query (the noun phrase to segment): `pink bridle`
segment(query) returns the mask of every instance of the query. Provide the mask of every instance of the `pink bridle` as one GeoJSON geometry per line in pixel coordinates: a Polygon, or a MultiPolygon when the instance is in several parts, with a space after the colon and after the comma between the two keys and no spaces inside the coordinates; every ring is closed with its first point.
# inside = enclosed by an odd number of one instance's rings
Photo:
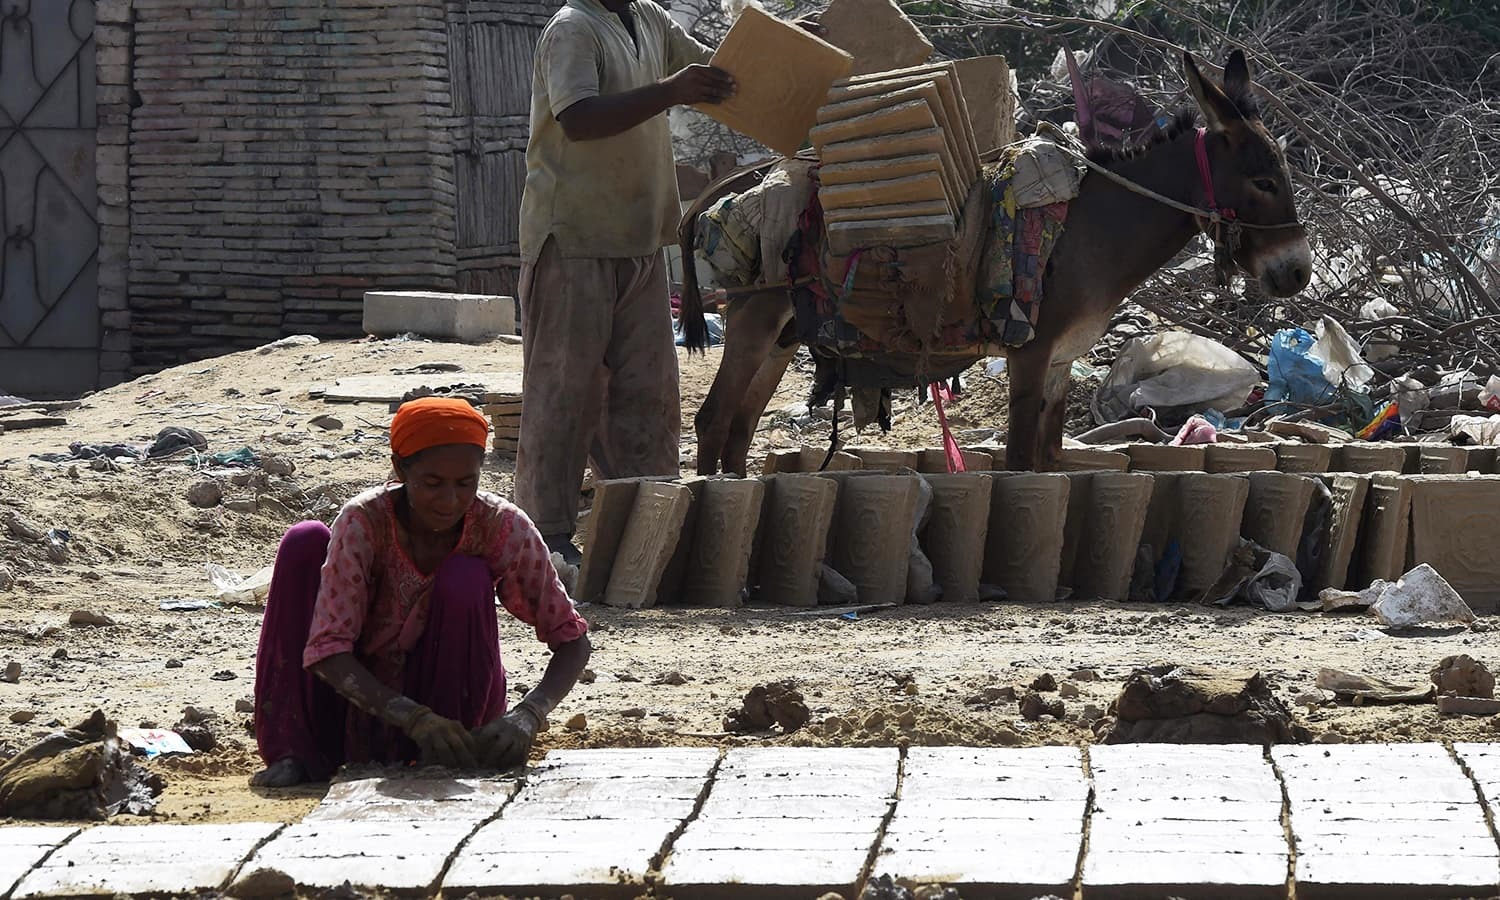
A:
{"type": "Polygon", "coordinates": [[[1211,212],[1231,222],[1236,219],[1236,211],[1232,208],[1221,208],[1217,203],[1214,188],[1212,174],[1206,148],[1206,140],[1207,130],[1199,126],[1196,130],[1195,154],[1201,182],[1205,192],[1206,208],[1211,212]]]}

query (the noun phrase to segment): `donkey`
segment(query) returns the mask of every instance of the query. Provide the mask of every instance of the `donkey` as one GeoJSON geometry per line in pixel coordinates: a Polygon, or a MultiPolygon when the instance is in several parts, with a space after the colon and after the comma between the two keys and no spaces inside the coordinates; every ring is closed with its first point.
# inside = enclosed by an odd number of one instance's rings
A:
{"type": "MultiPolygon", "coordinates": [[[[1220,243],[1218,256],[1223,267],[1237,265],[1274,297],[1290,297],[1305,287],[1311,276],[1311,252],[1304,226],[1298,221],[1285,157],[1260,119],[1246,57],[1236,49],[1226,64],[1222,87],[1205,78],[1188,53],[1183,60],[1186,79],[1207,127],[1195,128],[1189,110],[1149,146],[1127,150],[1094,150],[1089,154],[1094,166],[1106,170],[1085,176],[1044,275],[1043,297],[1032,341],[1007,351],[1010,391],[1006,468],[1043,471],[1059,469],[1071,363],[1096,344],[1122,300],[1201,232],[1220,243]]],[[[723,358],[710,391],[696,418],[699,474],[746,473],[747,454],[756,426],[796,350],[790,295],[780,287],[740,297],[727,309],[723,358]]],[[[705,347],[702,299],[693,284],[685,296],[681,316],[690,351],[705,347]]],[[[683,222],[683,258],[691,259],[692,222],[683,222]]]]}

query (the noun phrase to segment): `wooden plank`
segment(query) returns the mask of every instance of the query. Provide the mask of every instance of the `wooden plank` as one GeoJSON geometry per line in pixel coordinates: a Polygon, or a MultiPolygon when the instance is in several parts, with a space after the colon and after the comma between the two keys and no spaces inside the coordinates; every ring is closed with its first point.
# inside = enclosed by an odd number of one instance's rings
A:
{"type": "Polygon", "coordinates": [[[697,104],[697,110],[787,156],[794,155],[805,143],[830,86],[853,68],[852,55],[796,26],[781,21],[752,6],[746,7],[712,57],[711,64],[733,74],[739,87],[734,96],[720,104],[697,104]]]}

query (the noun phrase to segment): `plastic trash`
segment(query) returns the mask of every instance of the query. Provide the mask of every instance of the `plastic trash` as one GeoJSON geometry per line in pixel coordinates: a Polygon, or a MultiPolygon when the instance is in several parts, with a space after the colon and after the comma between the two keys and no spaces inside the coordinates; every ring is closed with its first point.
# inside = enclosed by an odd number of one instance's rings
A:
{"type": "Polygon", "coordinates": [[[173,731],[161,729],[122,728],[118,730],[118,737],[134,750],[138,751],[148,759],[167,754],[190,754],[194,752],[179,734],[173,731]]]}
{"type": "Polygon", "coordinates": [[[1492,375],[1480,393],[1479,402],[1485,408],[1492,411],[1500,412],[1500,375],[1492,375]]]}
{"type": "Polygon", "coordinates": [[[1179,332],[1166,332],[1143,339],[1135,339],[1127,343],[1094,395],[1091,406],[1096,423],[1105,424],[1137,416],[1139,409],[1152,408],[1163,422],[1181,421],[1208,408],[1227,412],[1243,405],[1250,391],[1261,381],[1257,369],[1225,345],[1196,335],[1179,332]]]}
{"type": "Polygon", "coordinates": [[[248,577],[239,575],[218,564],[208,563],[206,569],[209,581],[218,592],[217,599],[221,604],[264,605],[269,592],[273,571],[272,567],[266,566],[248,577]]]}
{"type": "MultiPolygon", "coordinates": [[[[1403,335],[1402,328],[1398,326],[1390,326],[1373,330],[1367,338],[1362,357],[1368,362],[1376,363],[1396,356],[1399,351],[1399,343],[1403,335]]],[[[1377,298],[1364,303],[1359,312],[1359,319],[1363,322],[1371,322],[1399,316],[1400,310],[1387,300],[1377,298]]]]}
{"type": "Polygon", "coordinates": [[[1500,416],[1454,416],[1449,425],[1449,438],[1451,442],[1461,445],[1472,445],[1495,446],[1500,445],[1500,416]]]}
{"type": "Polygon", "coordinates": [[[1002,375],[1006,372],[1008,361],[1006,357],[994,357],[986,360],[985,371],[986,376],[993,377],[998,377],[1002,375]]]}
{"type": "Polygon", "coordinates": [[[1406,627],[1453,622],[1472,623],[1476,617],[1470,607],[1443,577],[1428,564],[1424,563],[1411,570],[1395,583],[1389,586],[1370,609],[1384,625],[1406,627]]]}
{"type": "Polygon", "coordinates": [[[1322,404],[1332,397],[1334,389],[1324,376],[1322,363],[1313,357],[1312,352],[1315,340],[1311,333],[1301,328],[1279,330],[1273,337],[1267,365],[1268,383],[1265,399],[1267,403],[1287,402],[1311,405],[1322,404]]]}
{"type": "Polygon", "coordinates": [[[1206,417],[1199,415],[1194,415],[1185,423],[1175,437],[1171,440],[1170,445],[1175,446],[1210,444],[1217,442],[1217,432],[1215,427],[1206,417]]]}
{"type": "Polygon", "coordinates": [[[1316,327],[1317,338],[1311,349],[1311,357],[1322,362],[1323,377],[1327,383],[1363,394],[1374,375],[1374,370],[1364,361],[1360,348],[1352,339],[1342,325],[1330,316],[1323,315],[1316,327]]]}

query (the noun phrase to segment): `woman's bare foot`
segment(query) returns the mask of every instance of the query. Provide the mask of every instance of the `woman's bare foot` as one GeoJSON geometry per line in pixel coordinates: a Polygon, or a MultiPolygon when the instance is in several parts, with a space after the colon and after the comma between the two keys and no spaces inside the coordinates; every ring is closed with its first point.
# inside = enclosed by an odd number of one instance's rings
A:
{"type": "Polygon", "coordinates": [[[282,788],[297,785],[311,780],[306,768],[300,761],[293,758],[287,758],[278,761],[252,776],[250,783],[252,787],[282,788]]]}

